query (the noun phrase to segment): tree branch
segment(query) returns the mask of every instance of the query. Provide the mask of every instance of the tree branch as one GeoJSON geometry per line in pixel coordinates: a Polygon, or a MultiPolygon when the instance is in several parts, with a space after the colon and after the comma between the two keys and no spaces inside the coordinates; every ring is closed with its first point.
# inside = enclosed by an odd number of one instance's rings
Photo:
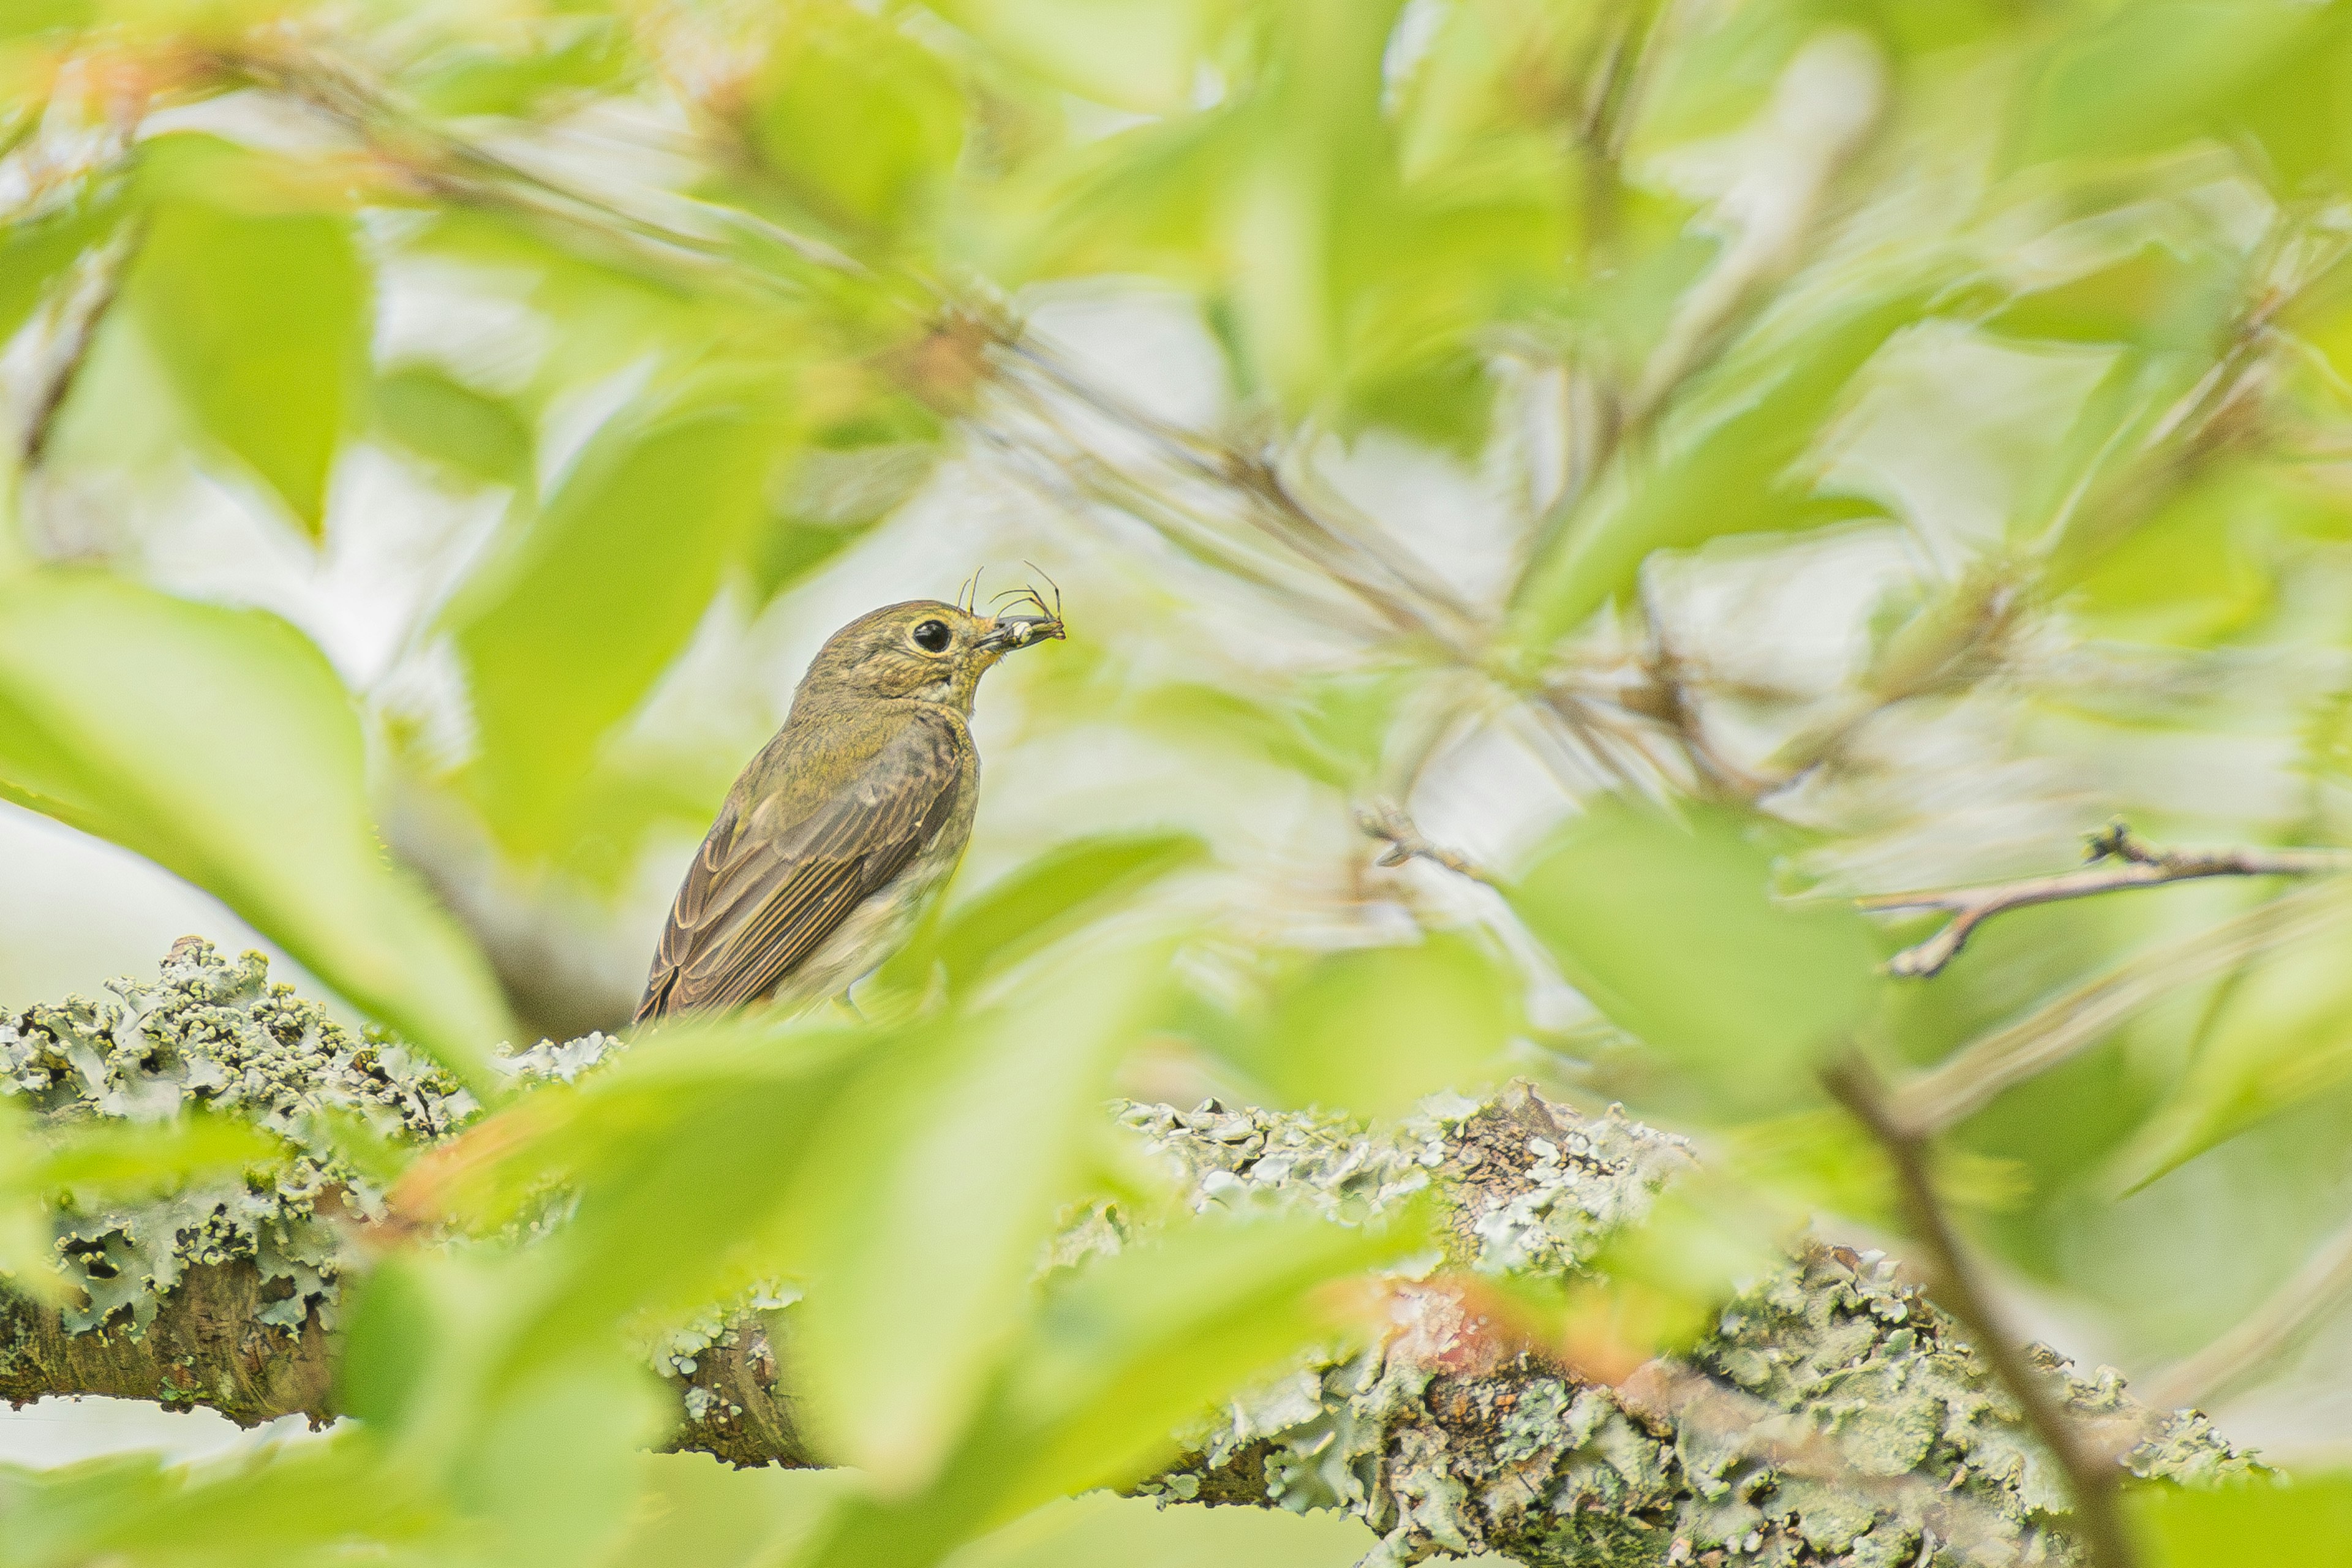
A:
{"type": "Polygon", "coordinates": [[[1497,884],[1490,874],[1461,853],[1433,844],[1423,836],[1410,816],[1397,803],[1384,800],[1357,811],[1358,825],[1370,837],[1385,842],[1389,847],[1376,858],[1376,865],[1395,868],[1413,858],[1424,858],[1456,874],[1492,888],[1497,884]]]}
{"type": "Polygon", "coordinates": [[[2110,1455],[2089,1444],[2047,1388],[2044,1379],[2007,1336],[1971,1270],[1934,1187],[1926,1160],[1927,1142],[1892,1116],[1879,1077],[1859,1056],[1850,1056],[1823,1073],[1825,1085],[1877,1142],[1893,1164],[1906,1226],[1924,1249],[1934,1293],[1964,1328],[2004,1389],[2018,1404],[2026,1424],[2063,1469],[2074,1506],[2077,1532],[2095,1568],[2131,1568],[2136,1559],[2116,1504],[2120,1472],[2110,1455]]]}
{"type": "Polygon", "coordinates": [[[2088,866],[2077,871],[1972,888],[1869,896],[1856,900],[1863,909],[1879,912],[1922,909],[1948,910],[1953,918],[1933,936],[1895,954],[1887,963],[1888,972],[1904,977],[1926,977],[1938,973],[1960,952],[1978,925],[2006,910],[2121,890],[2215,877],[2311,876],[2352,869],[2352,852],[2319,849],[2158,849],[2139,839],[2119,820],[2088,839],[2088,866]]]}
{"type": "Polygon", "coordinates": [[[2033,1078],[2104,1039],[2131,1013],[2179,986],[2219,973],[2282,945],[2315,935],[2352,921],[2352,906],[2315,885],[2264,901],[2215,925],[2199,928],[2140,952],[2106,973],[2049,999],[2022,1019],[1969,1043],[1935,1066],[1912,1075],[1890,1090],[1890,1110],[1905,1126],[1922,1137],[1941,1131],[1981,1109],[2007,1089],[2033,1078]]]}
{"type": "MultiPolygon", "coordinates": [[[[1202,1419],[1169,1468],[1139,1488],[1170,1500],[1346,1509],[1381,1531],[1380,1565],[1496,1551],[1536,1568],[1797,1559],[1836,1568],[1920,1560],[1948,1545],[1985,1566],[2065,1561],[2065,1537],[2032,1497],[2016,1415],[1946,1321],[1888,1262],[1806,1242],[1730,1303],[1714,1329],[1685,1353],[1610,1368],[1573,1341],[1549,1342],[1515,1315],[1513,1292],[1586,1279],[1603,1244],[1693,1163],[1685,1144],[1614,1114],[1588,1118],[1517,1083],[1475,1105],[1370,1126],[1339,1115],[1130,1104],[1118,1120],[1194,1207],[1292,1208],[1345,1226],[1435,1195],[1445,1257],[1425,1279],[1389,1282],[1391,1337],[1368,1350],[1316,1352],[1202,1419]]],[[[265,1121],[310,1163],[268,1193],[235,1182],[169,1195],[136,1211],[59,1217],[87,1265],[89,1305],[67,1312],[0,1291],[0,1397],[98,1393],[214,1407],[247,1425],[292,1412],[331,1418],[341,1268],[359,1265],[381,1201],[364,1178],[308,1151],[312,1106],[358,1102],[437,1139],[471,1113],[387,1041],[353,1037],[312,1005],[270,986],[257,954],[229,964],[193,939],[175,946],[161,984],[117,983],[115,999],[0,1014],[0,1074],[30,1108],[79,1121],[173,1089],[265,1121]]],[[[788,1309],[721,1310],[662,1342],[654,1360],[680,1400],[671,1444],[747,1465],[814,1462],[793,1418],[788,1309]]],[[[2089,1381],[2060,1373],[2048,1385],[2081,1419],[2110,1425],[2139,1473],[2204,1481],[2252,1468],[2198,1415],[2161,1415],[2129,1399],[2109,1373],[2089,1381]]],[[[1052,1248],[1054,1270],[1140,1240],[1119,1205],[1081,1214],[1052,1248]]],[[[523,1079],[568,1078],[610,1047],[601,1037],[527,1052],[514,1066],[523,1079]]]]}

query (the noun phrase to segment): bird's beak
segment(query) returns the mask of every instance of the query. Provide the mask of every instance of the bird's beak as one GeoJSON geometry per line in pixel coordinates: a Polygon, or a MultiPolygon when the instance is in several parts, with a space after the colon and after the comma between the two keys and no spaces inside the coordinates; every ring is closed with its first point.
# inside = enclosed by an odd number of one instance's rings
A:
{"type": "Polygon", "coordinates": [[[1040,616],[1004,616],[992,618],[975,645],[979,651],[997,656],[1045,640],[1066,638],[1064,624],[1058,617],[1040,616]]]}

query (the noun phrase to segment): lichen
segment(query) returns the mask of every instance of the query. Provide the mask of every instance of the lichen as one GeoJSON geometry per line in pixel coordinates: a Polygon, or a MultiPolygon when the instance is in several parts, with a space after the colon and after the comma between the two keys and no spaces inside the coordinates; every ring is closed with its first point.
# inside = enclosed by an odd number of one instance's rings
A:
{"type": "MultiPolygon", "coordinates": [[[[1382,1533],[1369,1568],[1485,1551],[1508,1553],[1534,1568],[1622,1568],[1634,1564],[1987,1565],[2074,1563],[2057,1474],[1986,1368],[1944,1317],[1885,1258],[1811,1243],[1741,1292],[1687,1353],[1651,1362],[1614,1385],[1585,1380],[1548,1354],[1496,1332],[1466,1290],[1439,1276],[1399,1289],[1406,1310],[1386,1342],[1339,1359],[1309,1357],[1240,1396],[1190,1435],[1185,1459],[1140,1489],[1165,1499],[1351,1510],[1382,1533]]],[[[1450,1264],[1466,1278],[1586,1274],[1611,1234],[1645,1215],[1661,1186],[1691,1161],[1685,1144],[1616,1114],[1581,1118],[1517,1085],[1489,1102],[1443,1106],[1384,1129],[1327,1115],[1128,1106],[1119,1110],[1200,1208],[1301,1205],[1346,1224],[1370,1217],[1431,1184],[1447,1199],[1450,1264]]],[[[2136,1405],[2109,1369],[2085,1380],[2043,1352],[2043,1371],[2078,1416],[2122,1449],[2136,1474],[2208,1482],[2253,1466],[2193,1412],[2163,1418],[2136,1405]]]]}
{"type": "MultiPolygon", "coordinates": [[[[249,951],[232,963],[200,938],[175,942],[154,982],[112,981],[104,1001],[78,996],[0,1017],[0,1090],[62,1127],[107,1118],[156,1123],[195,1107],[237,1115],[277,1136],[287,1155],[268,1169],[198,1184],[147,1200],[79,1208],[69,1198],[54,1215],[55,1240],[69,1278],[88,1297],[64,1310],[66,1326],[79,1332],[110,1322],[142,1331],[190,1267],[251,1260],[274,1295],[259,1314],[264,1321],[292,1329],[315,1311],[325,1328],[336,1323],[343,1221],[384,1216],[381,1163],[366,1157],[371,1145],[397,1151],[444,1139],[479,1113],[479,1103],[445,1070],[376,1027],[350,1028],[288,984],[268,980],[267,956],[249,951]]],[[[515,1076],[570,1079],[602,1057],[612,1042],[594,1034],[562,1047],[544,1043],[503,1062],[515,1076]]]]}

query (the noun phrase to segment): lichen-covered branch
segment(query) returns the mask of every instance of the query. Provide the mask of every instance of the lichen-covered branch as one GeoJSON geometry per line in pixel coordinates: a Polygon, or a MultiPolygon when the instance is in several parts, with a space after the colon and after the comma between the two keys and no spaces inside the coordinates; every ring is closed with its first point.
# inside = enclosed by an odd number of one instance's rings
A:
{"type": "MultiPolygon", "coordinates": [[[[1681,1142],[1616,1115],[1589,1118],[1516,1084],[1491,1099],[1435,1104],[1397,1124],[1220,1107],[1119,1106],[1117,1116],[1199,1207],[1303,1207],[1349,1225],[1433,1190],[1446,1225],[1445,1262],[1427,1278],[1392,1285],[1391,1334],[1368,1351],[1309,1356],[1202,1419],[1179,1459],[1140,1489],[1170,1500],[1354,1511],[1381,1533],[1376,1564],[1495,1550],[1537,1568],[1691,1563],[1869,1565],[2074,1562],[2061,1473],[1983,1358],[1886,1258],[1811,1244],[1745,1288],[1687,1352],[1606,1374],[1505,1327],[1496,1288],[1515,1277],[1586,1277],[1605,1237],[1640,1216],[1692,1158],[1681,1142]]],[[[474,1112],[469,1101],[386,1039],[349,1031],[268,978],[256,954],[230,964],[200,942],[181,943],[156,983],[0,1018],[0,1084],[57,1119],[158,1114],[192,1100],[245,1112],[288,1140],[293,1156],[270,1190],[192,1188],[132,1208],[58,1215],[59,1237],[89,1300],[64,1312],[0,1295],[0,1393],[12,1400],[91,1391],[214,1407],[248,1425],[291,1412],[332,1415],[331,1361],[344,1248],[383,1212],[365,1143],[441,1138],[474,1112]]],[[[812,1462],[792,1416],[788,1307],[764,1303],[712,1314],[654,1348],[681,1402],[674,1443],[743,1464],[812,1462]]],[[[2197,1414],[2160,1415],[2133,1402],[2111,1371],[2083,1379],[2044,1352],[2036,1375],[2133,1473],[2205,1480],[2251,1467],[2197,1414]]],[[[1076,1215],[1053,1254],[1057,1268],[1125,1245],[1136,1222],[1114,1205],[1076,1215]]],[[[518,1075],[568,1078],[593,1064],[610,1043],[593,1037],[513,1058],[518,1075]]]]}
{"type": "Polygon", "coordinates": [[[1907,977],[1926,977],[1937,973],[1957,956],[1978,926],[1997,915],[2015,909],[2187,880],[2223,877],[2308,876],[2352,869],[2352,853],[2318,849],[2158,849],[2141,841],[2119,822],[2088,838],[2088,866],[2072,872],[1971,888],[1872,896],[1857,900],[1864,909],[1880,912],[1940,909],[1953,917],[1931,937],[1895,954],[1885,965],[1891,973],[1907,977]]]}

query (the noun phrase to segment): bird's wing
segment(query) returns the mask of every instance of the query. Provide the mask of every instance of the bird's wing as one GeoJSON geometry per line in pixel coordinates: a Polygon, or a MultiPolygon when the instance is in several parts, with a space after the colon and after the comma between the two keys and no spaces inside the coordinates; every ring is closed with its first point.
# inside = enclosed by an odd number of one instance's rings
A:
{"type": "Polygon", "coordinates": [[[637,1021],[684,1011],[730,1007],[760,996],[788,976],[864,900],[887,885],[949,821],[957,801],[963,763],[951,721],[923,717],[898,729],[844,785],[797,813],[786,794],[730,797],[687,873],[659,944],[637,1021]]]}

